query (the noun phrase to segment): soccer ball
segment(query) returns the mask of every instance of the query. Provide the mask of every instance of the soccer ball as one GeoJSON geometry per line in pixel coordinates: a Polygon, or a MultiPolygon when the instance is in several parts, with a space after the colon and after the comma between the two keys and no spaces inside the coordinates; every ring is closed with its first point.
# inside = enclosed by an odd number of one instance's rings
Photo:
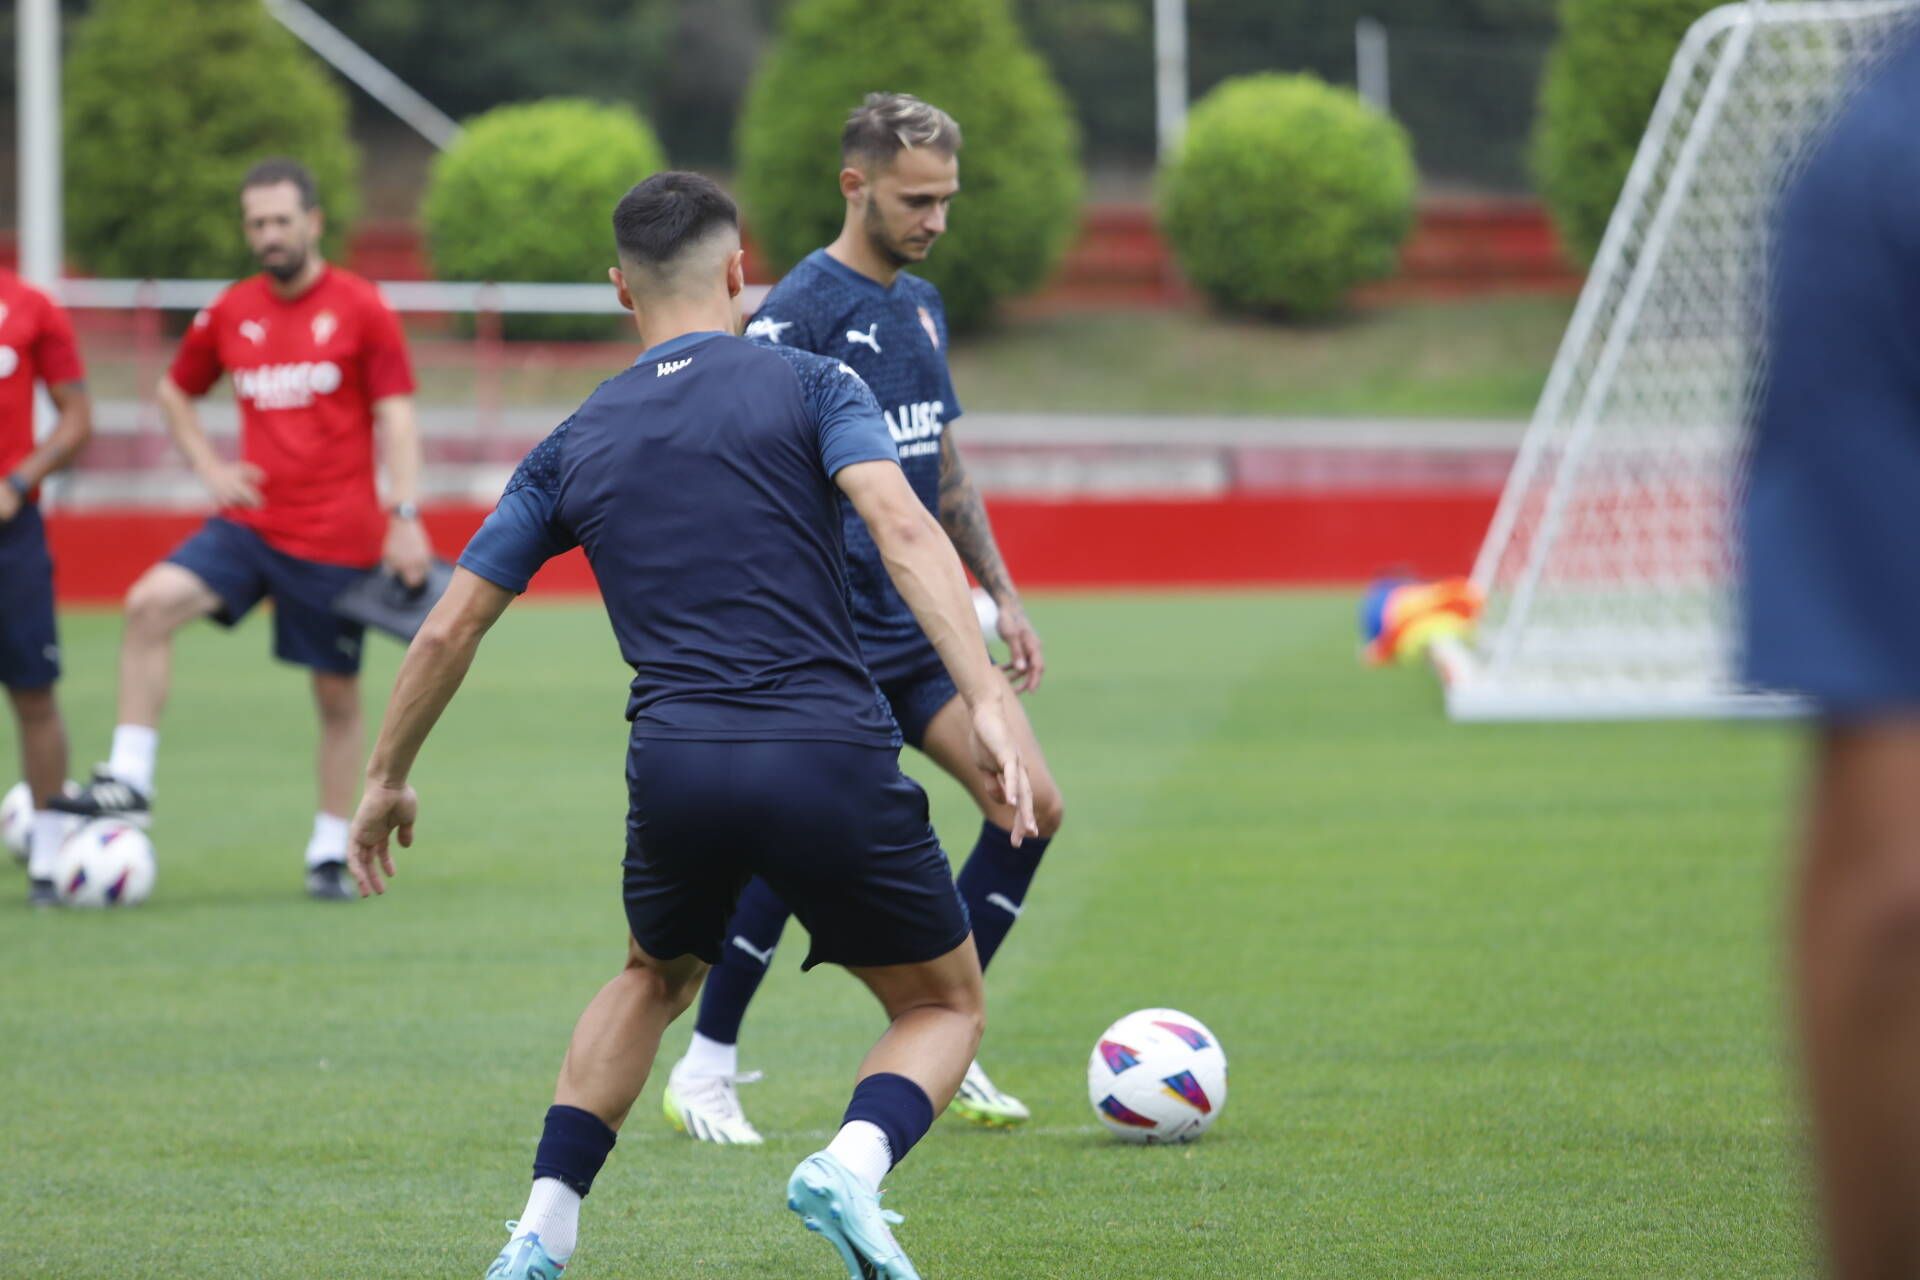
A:
{"type": "Polygon", "coordinates": [[[17,861],[26,862],[28,858],[30,832],[34,809],[30,789],[24,781],[11,788],[0,802],[0,840],[12,853],[17,861]]]}
{"type": "Polygon", "coordinates": [[[1215,1035],[1198,1020],[1172,1009],[1149,1009],[1132,1013],[1114,1023],[1097,1041],[1088,1065],[1089,1099],[1100,1120],[1117,1138],[1134,1143],[1192,1142],[1206,1132],[1217,1119],[1227,1098],[1227,1060],[1215,1035]]]}
{"type": "Polygon", "coordinates": [[[147,900],[157,875],[153,848],[146,834],[130,822],[111,818],[91,820],[68,837],[59,850],[53,880],[62,904],[73,907],[100,908],[133,906],[147,900]]]}

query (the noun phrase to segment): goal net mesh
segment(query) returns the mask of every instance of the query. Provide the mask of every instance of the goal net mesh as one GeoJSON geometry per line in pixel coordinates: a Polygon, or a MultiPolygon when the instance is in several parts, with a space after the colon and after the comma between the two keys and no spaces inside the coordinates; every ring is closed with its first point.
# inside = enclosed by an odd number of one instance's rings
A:
{"type": "Polygon", "coordinates": [[[1733,530],[1750,410],[1766,371],[1760,339],[1770,218],[1775,200],[1852,88],[1911,25],[1920,0],[1830,0],[1810,3],[1742,3],[1717,9],[1696,23],[1678,53],[1474,570],[1487,604],[1477,638],[1450,671],[1449,707],[1465,718],[1708,715],[1772,710],[1785,703],[1738,687],[1734,599],[1737,576],[1733,530]]]}

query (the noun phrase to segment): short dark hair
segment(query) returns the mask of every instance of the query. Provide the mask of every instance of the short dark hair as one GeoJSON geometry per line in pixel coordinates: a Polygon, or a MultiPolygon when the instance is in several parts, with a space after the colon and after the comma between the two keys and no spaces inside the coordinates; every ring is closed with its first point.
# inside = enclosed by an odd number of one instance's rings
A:
{"type": "Polygon", "coordinates": [[[669,265],[686,248],[721,228],[738,228],[738,214],[734,202],[712,179],[686,171],[662,171],[637,184],[624,195],[614,210],[612,221],[617,249],[623,260],[657,270],[669,265]]]}
{"type": "Polygon", "coordinates": [[[312,210],[318,206],[318,190],[311,172],[301,163],[290,158],[274,157],[259,161],[247,171],[240,185],[240,192],[287,183],[293,185],[298,191],[303,209],[312,210]]]}
{"type": "Polygon", "coordinates": [[[841,142],[843,163],[857,157],[878,162],[889,161],[902,150],[928,147],[950,156],[958,153],[963,141],[959,125],[945,112],[909,94],[876,92],[868,94],[862,104],[851,113],[843,129],[841,142]]]}

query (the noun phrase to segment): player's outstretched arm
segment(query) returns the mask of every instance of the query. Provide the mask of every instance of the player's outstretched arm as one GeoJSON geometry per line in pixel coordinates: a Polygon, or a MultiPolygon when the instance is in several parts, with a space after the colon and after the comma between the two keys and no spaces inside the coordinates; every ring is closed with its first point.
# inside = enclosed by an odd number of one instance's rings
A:
{"type": "Polygon", "coordinates": [[[961,559],[998,607],[997,630],[1009,648],[1009,671],[1016,693],[1026,693],[1038,689],[1045,667],[1040,640],[1028,617],[996,543],[983,501],[961,458],[952,428],[942,434],[939,482],[939,519],[961,559]]]}
{"type": "Polygon", "coordinates": [[[1003,707],[1004,690],[978,637],[978,624],[962,566],[951,542],[911,488],[896,461],[871,461],[845,466],[833,476],[866,524],[894,585],[914,613],[973,714],[976,762],[993,781],[995,792],[1016,810],[1013,843],[1039,833],[1032,812],[1031,786],[1003,707]]]}
{"type": "Polygon", "coordinates": [[[388,839],[397,830],[400,845],[411,847],[418,798],[406,781],[420,749],[459,687],[483,638],[516,594],[458,567],[447,590],[431,612],[406,653],[368,765],[365,792],[351,826],[348,865],[363,896],[385,892],[384,878],[396,873],[388,839]]]}

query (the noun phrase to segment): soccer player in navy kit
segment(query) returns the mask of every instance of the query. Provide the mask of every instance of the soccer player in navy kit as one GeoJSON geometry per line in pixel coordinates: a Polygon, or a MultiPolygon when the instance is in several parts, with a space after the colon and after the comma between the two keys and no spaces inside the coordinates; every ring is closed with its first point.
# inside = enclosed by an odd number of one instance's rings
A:
{"type": "Polygon", "coordinates": [[[867,521],[888,571],[966,700],[972,770],[1013,807],[1013,841],[1034,832],[1031,793],[1011,722],[1013,699],[982,648],[962,568],[947,538],[908,484],[873,396],[843,362],[737,339],[744,276],[734,206],[709,179],[664,172],[629,191],[613,216],[620,265],[611,275],[647,346],[632,368],[609,380],[522,463],[403,662],[352,829],[351,869],[363,892],[381,893],[393,871],[389,834],[409,846],[418,803],[405,779],[425,738],[456,690],[484,634],[545,560],[577,544],[587,552],[632,680],[624,895],[630,928],[627,967],[595,997],[575,1028],[535,1160],[533,1194],[489,1280],[552,1280],[575,1250],[579,1207],[647,1077],[664,1028],[687,1007],[721,948],[739,889],[753,875],[771,883],[813,935],[808,963],[844,964],[872,988],[892,1022],[866,1059],[839,1134],[789,1178],[788,1205],[835,1246],[853,1279],[917,1280],[878,1206],[878,1181],[921,1137],[960,1084],[984,1026],[984,995],[965,909],[928,820],[925,794],[898,770],[899,732],[861,657],[849,611],[838,497],[844,494],[867,521]]]}
{"type": "MultiPolygon", "coordinates": [[[[946,529],[962,559],[999,606],[999,632],[1010,648],[1011,692],[1037,689],[1045,667],[1041,647],[994,541],[985,508],[962,463],[949,426],[962,412],[946,366],[947,324],[938,289],[902,268],[923,259],[945,229],[947,208],[958,189],[959,128],[947,114],[909,95],[875,93],[852,113],[843,131],[840,187],[847,203],[843,229],[833,244],[808,256],[772,290],[747,329],[747,337],[844,360],[872,387],[915,493],[946,529]]],[[[1063,802],[1029,722],[1012,698],[1014,724],[1032,780],[1039,837],[1016,845],[1009,837],[1011,815],[969,768],[967,710],[889,578],[860,514],[843,500],[849,581],[861,650],[908,742],[969,788],[984,816],[977,842],[958,878],[986,967],[1018,916],[1042,855],[1062,822],[1063,802]]],[[[789,914],[768,884],[750,884],[728,929],[728,946],[706,987],[689,1052],[673,1069],[663,1103],[669,1121],[696,1138],[723,1143],[758,1143],[760,1138],[739,1107],[737,1052],[739,1024],[769,965],[789,914]]],[[[953,1102],[954,1111],[977,1123],[1005,1127],[1028,1119],[1027,1107],[995,1085],[976,1062],[953,1102]]]]}
{"type": "Polygon", "coordinates": [[[1771,265],[1767,384],[1759,406],[1744,515],[1746,672],[1756,686],[1801,694],[1817,716],[1792,929],[1798,1012],[1832,1275],[1846,1280],[1920,1275],[1920,930],[1920,611],[1914,600],[1914,571],[1920,556],[1920,93],[1920,36],[1909,36],[1835,122],[1780,207],[1771,265]]]}

